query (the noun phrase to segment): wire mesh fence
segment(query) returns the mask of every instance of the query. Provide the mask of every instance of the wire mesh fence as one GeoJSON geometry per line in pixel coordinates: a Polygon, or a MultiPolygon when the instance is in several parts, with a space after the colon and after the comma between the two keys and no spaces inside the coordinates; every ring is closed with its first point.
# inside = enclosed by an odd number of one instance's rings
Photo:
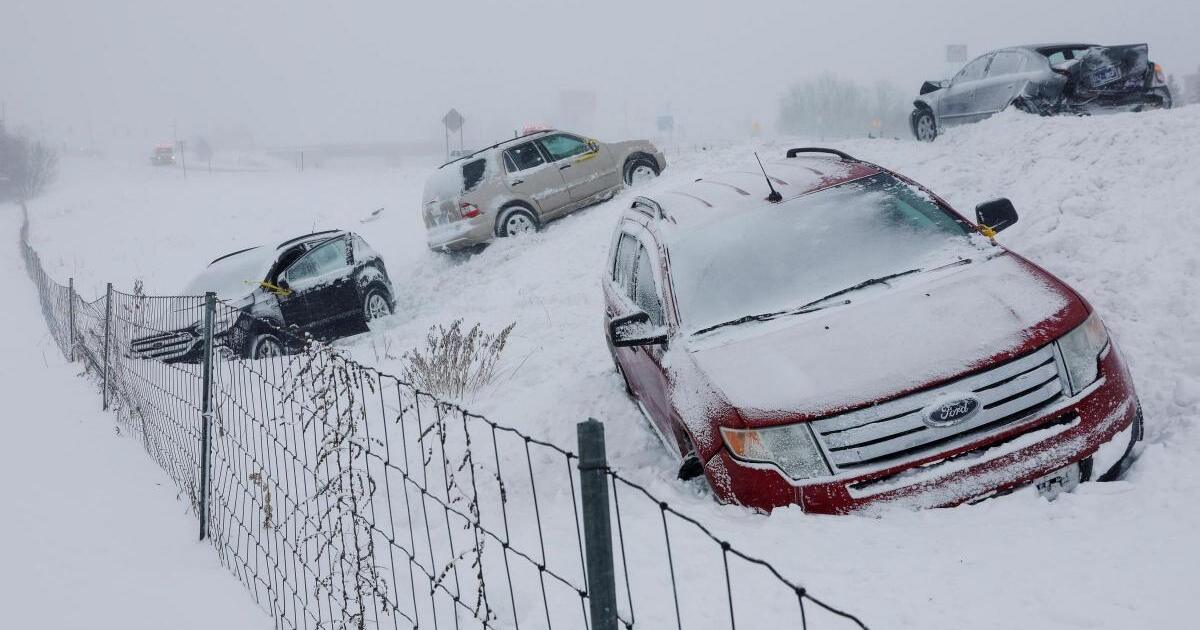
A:
{"type": "Polygon", "coordinates": [[[683,628],[791,628],[828,627],[867,628],[857,617],[812,596],[806,588],[784,577],[772,564],[738,550],[698,520],[671,507],[641,485],[612,470],[606,472],[612,489],[612,507],[620,572],[621,622],[625,627],[683,628]],[[630,522],[640,524],[637,535],[630,535],[627,526],[630,522]],[[810,626],[809,619],[820,618],[822,623],[810,626]],[[651,522],[657,527],[644,527],[651,522]]]}
{"type": "Polygon", "coordinates": [[[858,619],[817,600],[766,562],[736,550],[695,519],[680,512],[607,465],[602,439],[586,441],[583,422],[578,454],[450,404],[399,379],[353,361],[330,346],[211,296],[151,296],[108,289],[105,296],[89,302],[47,275],[29,242],[27,216],[19,242],[51,334],[66,357],[81,361],[125,432],[135,437],[175,483],[198,517],[201,538],[209,539],[224,563],[280,628],[588,628],[606,630],[618,628],[865,627],[858,619]]]}

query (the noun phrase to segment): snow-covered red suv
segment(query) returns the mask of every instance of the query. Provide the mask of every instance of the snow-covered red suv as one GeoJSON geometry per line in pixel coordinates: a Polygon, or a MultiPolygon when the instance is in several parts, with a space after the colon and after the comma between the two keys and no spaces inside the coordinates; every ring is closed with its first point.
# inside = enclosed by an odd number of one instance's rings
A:
{"type": "Polygon", "coordinates": [[[765,509],[792,504],[820,514],[872,511],[887,505],[934,507],[972,502],[1032,484],[1048,494],[1071,488],[1081,481],[1114,479],[1141,437],[1141,409],[1129,374],[1101,319],[1080,295],[1045,270],[995,242],[995,233],[1018,220],[1011,202],[1001,199],[978,205],[974,224],[929,191],[892,171],[830,149],[794,149],[759,173],[746,171],[697,180],[683,188],[636,199],[616,230],[605,278],[606,332],[619,372],[663,441],[681,455],[680,477],[704,476],[719,499],[765,509]]]}

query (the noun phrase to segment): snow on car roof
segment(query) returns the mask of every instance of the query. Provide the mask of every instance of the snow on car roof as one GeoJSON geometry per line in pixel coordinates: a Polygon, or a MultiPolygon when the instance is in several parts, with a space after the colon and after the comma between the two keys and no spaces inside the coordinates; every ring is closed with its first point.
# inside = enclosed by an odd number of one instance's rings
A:
{"type": "Polygon", "coordinates": [[[260,246],[233,253],[217,259],[185,285],[182,291],[183,295],[200,295],[210,291],[216,293],[221,299],[230,300],[239,298],[251,292],[258,282],[264,279],[277,258],[277,249],[260,246]]]}
{"type": "MultiPolygon", "coordinates": [[[[685,231],[729,215],[733,212],[741,212],[772,204],[765,199],[770,192],[766,179],[755,163],[751,168],[698,179],[682,187],[655,194],[653,200],[660,205],[668,222],[685,231]]],[[[824,156],[801,155],[797,157],[763,163],[773,185],[785,201],[825,188],[883,172],[882,168],[869,163],[824,156]]]]}
{"type": "Polygon", "coordinates": [[[235,299],[249,293],[266,275],[279,257],[279,252],[288,247],[307,241],[325,241],[344,234],[344,230],[327,230],[304,235],[285,241],[274,247],[258,246],[236,251],[213,260],[205,269],[188,283],[184,290],[184,295],[199,295],[212,290],[223,299],[235,299]]]}

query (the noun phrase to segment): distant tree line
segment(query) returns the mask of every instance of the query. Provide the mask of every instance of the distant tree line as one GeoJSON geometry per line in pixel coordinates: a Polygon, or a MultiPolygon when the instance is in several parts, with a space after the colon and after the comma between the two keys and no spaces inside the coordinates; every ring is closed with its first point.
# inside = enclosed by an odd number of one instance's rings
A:
{"type": "Polygon", "coordinates": [[[41,141],[33,140],[25,136],[8,131],[0,120],[0,202],[11,201],[25,201],[40,195],[56,177],[58,172],[58,154],[53,148],[41,141]]]}
{"type": "Polygon", "coordinates": [[[782,132],[816,138],[831,137],[902,137],[909,134],[908,119],[914,95],[885,80],[866,85],[828,73],[794,83],[782,97],[780,105],[779,127],[782,132]]]}

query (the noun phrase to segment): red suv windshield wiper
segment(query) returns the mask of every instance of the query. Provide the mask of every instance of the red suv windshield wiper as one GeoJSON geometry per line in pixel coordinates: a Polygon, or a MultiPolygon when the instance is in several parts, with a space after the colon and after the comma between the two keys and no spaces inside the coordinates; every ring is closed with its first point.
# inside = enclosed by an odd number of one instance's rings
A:
{"type": "Polygon", "coordinates": [[[921,272],[923,269],[917,268],[865,280],[851,286],[834,292],[795,308],[773,312],[753,315],[749,315],[703,328],[694,332],[694,336],[724,327],[738,325],[754,321],[768,321],[782,316],[799,315],[818,311],[832,306],[849,304],[851,301],[847,299],[836,303],[822,306],[817,306],[830,299],[874,285],[883,284],[890,280],[903,276],[921,272]]]}

